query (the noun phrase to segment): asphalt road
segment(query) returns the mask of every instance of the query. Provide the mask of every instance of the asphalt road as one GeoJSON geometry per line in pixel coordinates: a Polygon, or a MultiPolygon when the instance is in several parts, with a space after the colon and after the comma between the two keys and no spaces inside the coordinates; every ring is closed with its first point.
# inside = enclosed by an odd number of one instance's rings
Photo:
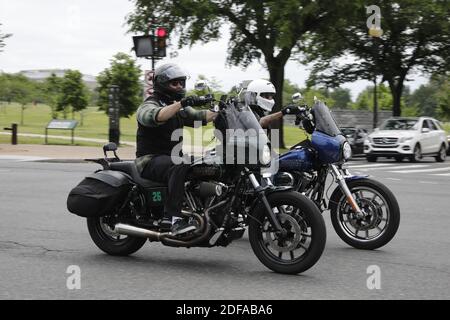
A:
{"type": "Polygon", "coordinates": [[[0,159],[0,299],[251,299],[450,299],[450,162],[438,164],[429,159],[421,163],[422,167],[409,167],[417,164],[389,162],[370,164],[362,160],[352,162],[352,172],[370,174],[391,188],[399,202],[402,216],[399,231],[391,243],[376,251],[364,251],[353,249],[339,239],[332,228],[329,216],[325,214],[328,233],[326,249],[319,262],[312,268],[301,275],[289,276],[274,273],[264,267],[254,255],[246,238],[236,242],[225,248],[170,248],[154,243],[145,246],[131,257],[112,257],[101,252],[89,238],[85,220],[69,213],[66,208],[67,193],[86,175],[98,167],[94,164],[23,162],[0,159]],[[80,267],[80,289],[68,289],[67,282],[74,273],[67,273],[69,266],[80,267]],[[373,266],[379,267],[381,288],[369,289],[367,285],[373,266]]]}

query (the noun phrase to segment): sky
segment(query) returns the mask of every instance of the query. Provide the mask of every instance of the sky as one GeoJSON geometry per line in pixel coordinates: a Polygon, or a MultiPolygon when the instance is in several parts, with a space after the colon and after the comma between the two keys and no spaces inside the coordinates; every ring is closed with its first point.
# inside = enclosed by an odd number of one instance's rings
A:
{"type": "MultiPolygon", "coordinates": [[[[87,74],[95,76],[109,66],[111,57],[118,52],[124,52],[132,55],[132,34],[127,33],[125,22],[126,15],[133,11],[133,3],[127,0],[0,0],[0,29],[2,33],[12,33],[13,36],[5,40],[6,45],[0,55],[0,71],[11,73],[23,70],[44,69],[75,69],[87,74]]],[[[226,67],[227,46],[229,35],[225,32],[220,40],[179,50],[173,47],[167,49],[168,57],[156,63],[175,62],[182,66],[191,76],[186,88],[191,89],[199,73],[209,78],[215,77],[225,92],[233,86],[245,80],[260,78],[269,78],[268,72],[257,61],[244,70],[239,67],[226,67]],[[179,53],[176,58],[171,58],[169,54],[175,52],[179,53]]],[[[290,60],[285,67],[285,77],[302,88],[309,74],[308,67],[290,60]]],[[[342,85],[350,89],[353,100],[368,85],[372,84],[367,81],[358,81],[342,85]]],[[[407,83],[412,90],[427,82],[426,78],[418,76],[411,76],[415,80],[407,83]]],[[[138,63],[143,71],[151,69],[151,60],[139,58],[138,63]]]]}

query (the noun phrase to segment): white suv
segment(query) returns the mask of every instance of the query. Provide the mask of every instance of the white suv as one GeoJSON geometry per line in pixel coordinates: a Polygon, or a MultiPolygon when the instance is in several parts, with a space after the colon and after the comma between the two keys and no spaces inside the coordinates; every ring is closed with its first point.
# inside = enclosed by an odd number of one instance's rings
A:
{"type": "Polygon", "coordinates": [[[429,117],[412,118],[398,117],[393,117],[384,121],[381,126],[368,136],[364,143],[364,153],[369,162],[375,162],[379,156],[390,157],[394,157],[397,161],[401,161],[405,158],[409,158],[411,162],[417,162],[424,156],[434,156],[439,163],[445,161],[446,151],[449,147],[445,132],[438,121],[429,117]]]}

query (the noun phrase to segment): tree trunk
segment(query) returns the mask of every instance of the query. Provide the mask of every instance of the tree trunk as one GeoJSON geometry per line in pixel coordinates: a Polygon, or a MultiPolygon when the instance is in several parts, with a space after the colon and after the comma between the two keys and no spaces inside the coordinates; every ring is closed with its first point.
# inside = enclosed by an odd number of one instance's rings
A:
{"type": "Polygon", "coordinates": [[[395,80],[388,81],[391,92],[393,99],[393,116],[401,116],[401,100],[403,89],[403,85],[404,77],[401,77],[401,79],[397,81],[395,80]]]}
{"type": "MultiPolygon", "coordinates": [[[[274,61],[270,63],[267,63],[269,71],[270,76],[270,80],[274,85],[276,89],[275,102],[275,106],[271,113],[280,111],[282,107],[282,98],[284,79],[284,69],[285,63],[277,63],[274,61]]],[[[283,123],[283,119],[278,120],[273,126],[274,129],[279,129],[279,148],[285,148],[284,137],[283,123]]]]}
{"type": "Polygon", "coordinates": [[[21,108],[21,120],[20,124],[23,125],[24,125],[24,113],[25,105],[22,105],[21,108]]]}

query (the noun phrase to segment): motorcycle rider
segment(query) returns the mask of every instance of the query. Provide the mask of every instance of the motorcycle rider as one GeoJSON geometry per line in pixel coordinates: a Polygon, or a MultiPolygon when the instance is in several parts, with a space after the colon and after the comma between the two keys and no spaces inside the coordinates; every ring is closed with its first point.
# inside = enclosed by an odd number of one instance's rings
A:
{"type": "Polygon", "coordinates": [[[259,120],[261,127],[264,128],[269,129],[271,123],[282,118],[285,114],[295,114],[296,109],[289,105],[280,111],[270,114],[274,106],[276,90],[274,85],[269,81],[262,79],[257,79],[250,82],[247,87],[245,94],[245,100],[259,120]]]}
{"type": "Polygon", "coordinates": [[[185,88],[187,75],[177,64],[169,63],[156,68],[154,76],[154,94],[148,98],[138,109],[137,116],[138,127],[137,132],[137,141],[136,164],[143,178],[167,184],[169,188],[164,206],[164,215],[160,223],[160,227],[165,230],[170,230],[176,236],[196,229],[196,222],[181,218],[181,212],[184,196],[184,187],[186,175],[190,166],[189,164],[175,164],[171,157],[172,149],[182,141],[182,135],[177,142],[171,140],[172,133],[178,129],[182,130],[183,126],[194,126],[194,121],[202,121],[203,125],[215,118],[216,113],[206,110],[197,111],[191,107],[205,105],[204,100],[196,96],[185,96],[186,92],[185,88]]]}

